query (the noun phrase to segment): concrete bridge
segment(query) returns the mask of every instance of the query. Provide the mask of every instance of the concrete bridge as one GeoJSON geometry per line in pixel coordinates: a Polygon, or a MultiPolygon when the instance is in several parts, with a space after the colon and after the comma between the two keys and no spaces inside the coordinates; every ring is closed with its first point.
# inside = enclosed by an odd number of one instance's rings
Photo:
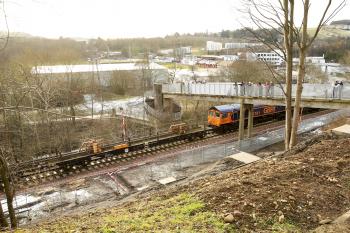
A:
{"type": "MultiPolygon", "coordinates": [[[[253,120],[253,105],[285,105],[284,85],[261,85],[255,84],[247,85],[241,85],[234,83],[207,83],[203,84],[199,83],[177,83],[173,84],[163,84],[161,89],[162,97],[165,98],[172,98],[176,100],[207,101],[225,103],[240,103],[241,113],[248,109],[248,137],[252,136],[253,120]]],[[[350,85],[344,85],[335,87],[329,84],[304,84],[303,87],[301,106],[302,107],[332,109],[341,109],[350,108],[350,85]]],[[[244,125],[243,114],[241,114],[239,129],[239,139],[244,139],[244,125]]],[[[294,105],[296,87],[295,83],[292,87],[292,105],[294,105]]]]}
{"type": "MultiPolygon", "coordinates": [[[[284,94],[283,90],[286,86],[282,85],[266,86],[261,84],[261,86],[254,84],[250,86],[248,85],[236,85],[233,83],[218,83],[192,84],[176,83],[174,84],[162,84],[162,92],[165,98],[166,97],[182,100],[205,101],[229,103],[242,103],[242,99],[245,104],[280,105],[285,105],[284,94]]],[[[350,85],[339,86],[336,88],[329,84],[304,84],[303,87],[301,107],[335,109],[350,108],[350,85]]],[[[294,101],[296,85],[293,85],[292,90],[292,101],[294,101]]]]}

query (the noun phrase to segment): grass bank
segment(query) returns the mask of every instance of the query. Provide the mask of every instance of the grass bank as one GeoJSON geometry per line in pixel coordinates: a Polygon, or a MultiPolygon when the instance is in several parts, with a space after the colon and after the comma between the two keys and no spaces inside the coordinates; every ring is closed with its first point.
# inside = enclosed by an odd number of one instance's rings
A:
{"type": "Polygon", "coordinates": [[[234,232],[232,225],[225,225],[221,218],[217,216],[212,212],[207,210],[203,202],[186,193],[182,193],[173,197],[156,197],[146,200],[129,203],[122,207],[118,207],[109,209],[99,210],[81,215],[63,217],[51,222],[44,222],[39,225],[29,228],[16,230],[17,233],[42,232],[99,232],[103,233],[124,232],[213,232],[234,232]]]}

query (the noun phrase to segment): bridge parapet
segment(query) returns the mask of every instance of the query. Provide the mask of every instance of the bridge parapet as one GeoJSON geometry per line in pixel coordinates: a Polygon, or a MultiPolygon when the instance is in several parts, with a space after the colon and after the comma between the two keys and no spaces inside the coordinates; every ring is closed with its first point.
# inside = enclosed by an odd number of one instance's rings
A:
{"type": "MultiPolygon", "coordinates": [[[[241,97],[264,97],[283,98],[284,96],[285,85],[271,85],[247,84],[243,85],[229,82],[221,83],[216,83],[212,82],[203,84],[199,83],[185,83],[163,84],[162,90],[164,94],[173,94],[196,95],[225,96],[230,97],[234,96],[241,97]]],[[[335,87],[330,84],[303,84],[302,98],[309,99],[341,99],[350,100],[350,85],[343,84],[345,85],[335,87]]],[[[292,84],[292,97],[296,97],[296,84],[292,84]]]]}

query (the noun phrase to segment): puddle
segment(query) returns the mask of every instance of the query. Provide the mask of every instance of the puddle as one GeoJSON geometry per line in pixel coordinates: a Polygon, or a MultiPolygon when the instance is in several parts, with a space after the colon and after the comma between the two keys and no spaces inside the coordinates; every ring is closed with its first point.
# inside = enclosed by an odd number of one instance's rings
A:
{"type": "MultiPolygon", "coordinates": [[[[57,187],[48,187],[29,192],[25,192],[15,196],[14,201],[14,206],[19,220],[19,224],[25,224],[37,219],[48,217],[53,213],[62,213],[80,206],[86,205],[102,201],[108,198],[113,198],[126,193],[120,193],[117,185],[113,182],[108,182],[108,178],[109,177],[103,177],[95,178],[88,178],[79,181],[83,183],[83,187],[75,182],[73,182],[57,187]],[[105,183],[101,182],[102,179],[107,180],[105,183]]],[[[8,212],[6,200],[0,200],[5,214],[8,212]]]]}

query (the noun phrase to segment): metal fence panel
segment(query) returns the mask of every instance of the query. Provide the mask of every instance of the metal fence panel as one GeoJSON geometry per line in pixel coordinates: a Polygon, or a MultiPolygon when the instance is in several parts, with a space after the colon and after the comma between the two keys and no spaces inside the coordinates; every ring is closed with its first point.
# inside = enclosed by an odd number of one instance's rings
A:
{"type": "MultiPolygon", "coordinates": [[[[253,84],[244,84],[244,85],[227,82],[223,83],[207,83],[203,84],[199,83],[185,83],[163,84],[163,93],[176,94],[188,94],[205,95],[228,96],[246,96],[259,97],[263,96],[268,97],[283,97],[284,95],[285,85],[269,85],[261,84],[263,85],[253,84]]],[[[350,85],[346,85],[335,87],[330,84],[303,84],[302,97],[307,98],[319,98],[326,99],[331,98],[350,99],[350,85]]],[[[296,95],[296,84],[292,84],[292,96],[295,97],[296,95]]]]}

